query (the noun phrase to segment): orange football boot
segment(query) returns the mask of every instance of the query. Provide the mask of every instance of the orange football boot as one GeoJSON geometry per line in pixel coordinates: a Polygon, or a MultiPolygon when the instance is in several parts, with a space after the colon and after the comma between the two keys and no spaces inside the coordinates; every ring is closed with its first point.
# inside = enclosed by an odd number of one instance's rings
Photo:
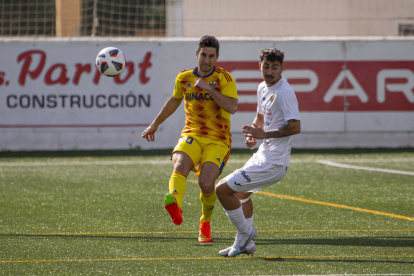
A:
{"type": "Polygon", "coordinates": [[[210,225],[210,222],[200,222],[199,229],[199,235],[198,239],[199,243],[207,243],[212,242],[212,237],[210,225]]]}

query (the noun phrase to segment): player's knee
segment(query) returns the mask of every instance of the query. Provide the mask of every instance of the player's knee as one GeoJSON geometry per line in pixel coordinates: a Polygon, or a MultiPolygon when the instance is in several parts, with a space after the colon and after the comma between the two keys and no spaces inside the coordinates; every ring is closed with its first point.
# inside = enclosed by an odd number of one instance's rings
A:
{"type": "Polygon", "coordinates": [[[214,189],[214,181],[212,184],[211,182],[200,179],[199,180],[199,186],[202,193],[206,194],[210,194],[214,189]]]}

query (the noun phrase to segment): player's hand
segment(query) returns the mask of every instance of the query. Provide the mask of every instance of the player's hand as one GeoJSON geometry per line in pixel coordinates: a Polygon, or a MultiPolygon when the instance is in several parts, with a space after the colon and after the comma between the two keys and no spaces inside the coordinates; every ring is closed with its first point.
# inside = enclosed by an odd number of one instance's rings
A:
{"type": "Polygon", "coordinates": [[[245,146],[246,144],[247,148],[252,149],[254,149],[257,143],[257,142],[255,138],[247,137],[245,141],[245,146]]]}
{"type": "Polygon", "coordinates": [[[197,78],[195,82],[194,87],[197,88],[204,90],[209,91],[210,87],[202,78],[197,78]]]}
{"type": "Polygon", "coordinates": [[[253,126],[249,126],[245,125],[242,127],[242,132],[243,132],[245,137],[248,137],[258,139],[264,139],[266,138],[266,134],[264,130],[258,126],[254,124],[251,125],[253,126]]]}
{"type": "Polygon", "coordinates": [[[155,139],[154,134],[157,130],[158,127],[151,125],[147,127],[141,135],[141,137],[145,138],[149,142],[153,142],[155,139]]]}

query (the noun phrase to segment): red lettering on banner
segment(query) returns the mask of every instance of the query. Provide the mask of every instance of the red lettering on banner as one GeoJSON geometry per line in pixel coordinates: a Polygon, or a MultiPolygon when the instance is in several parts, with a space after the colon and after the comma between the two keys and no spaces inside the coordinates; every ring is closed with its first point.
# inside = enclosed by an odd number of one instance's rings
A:
{"type": "Polygon", "coordinates": [[[37,50],[32,50],[23,53],[18,56],[17,61],[19,62],[23,60],[25,60],[24,61],[20,74],[19,79],[18,81],[21,86],[25,85],[26,77],[28,74],[32,79],[36,79],[39,76],[42,71],[45,64],[46,59],[46,55],[43,51],[37,50]],[[32,60],[32,55],[34,55],[35,54],[39,54],[40,56],[40,61],[35,70],[29,72],[29,68],[31,64],[32,60]]]}
{"type": "Polygon", "coordinates": [[[4,82],[5,72],[0,72],[0,84],[1,86],[4,82]]]}
{"type": "MultiPolygon", "coordinates": [[[[414,111],[414,61],[349,61],[345,63],[341,61],[285,61],[282,75],[292,86],[296,93],[301,111],[342,111],[346,110],[351,111],[414,111]]],[[[217,62],[217,66],[222,67],[231,73],[235,79],[238,87],[239,101],[239,112],[255,112],[257,103],[255,97],[258,84],[262,82],[261,73],[257,69],[257,62],[217,62]]]]}
{"type": "Polygon", "coordinates": [[[60,63],[54,65],[46,72],[45,77],[45,83],[48,85],[59,84],[57,83],[64,84],[65,84],[70,81],[69,80],[66,75],[67,71],[65,64],[60,63]],[[56,71],[60,72],[60,74],[58,78],[54,80],[52,80],[52,74],[56,71]]]}
{"type": "MultiPolygon", "coordinates": [[[[17,58],[18,62],[24,61],[23,62],[18,80],[18,83],[23,87],[26,83],[27,77],[36,80],[42,73],[46,63],[46,53],[41,50],[31,50],[21,53],[17,58]],[[32,62],[35,56],[39,55],[40,59],[36,64],[32,62]]],[[[58,63],[51,65],[45,74],[44,81],[46,85],[54,85],[58,84],[65,85],[70,81],[70,76],[67,75],[68,72],[66,63],[58,63]]],[[[150,61],[152,54],[151,52],[147,52],[144,57],[142,62],[138,64],[140,71],[138,79],[141,84],[145,84],[149,82],[151,78],[146,76],[147,70],[153,65],[150,61]]],[[[119,85],[126,84],[135,72],[135,66],[133,61],[128,61],[125,65],[127,74],[124,78],[125,73],[117,76],[113,78],[114,83],[119,85]]],[[[90,73],[92,69],[92,64],[86,64],[76,63],[75,65],[76,69],[72,81],[73,85],[78,85],[81,77],[83,73],[90,73]]],[[[95,85],[99,84],[101,74],[96,68],[92,81],[95,85]]],[[[0,86],[4,81],[4,74],[0,76],[0,86]]]]}
{"type": "Polygon", "coordinates": [[[152,66],[152,63],[150,63],[151,53],[152,52],[147,52],[147,53],[142,63],[139,64],[139,67],[141,70],[139,77],[139,79],[142,84],[146,84],[150,79],[146,76],[146,70],[152,66]]]}

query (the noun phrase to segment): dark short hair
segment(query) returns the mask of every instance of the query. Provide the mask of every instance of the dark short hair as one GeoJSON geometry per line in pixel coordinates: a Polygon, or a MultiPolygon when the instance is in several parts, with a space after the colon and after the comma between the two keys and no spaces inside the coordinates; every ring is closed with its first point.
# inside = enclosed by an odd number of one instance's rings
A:
{"type": "Polygon", "coordinates": [[[284,58],[284,53],[281,51],[275,48],[266,48],[268,49],[264,49],[260,50],[260,61],[263,62],[265,58],[267,60],[268,60],[272,62],[279,61],[282,66],[284,58]]]}
{"type": "Polygon", "coordinates": [[[204,47],[211,47],[216,49],[216,53],[218,56],[219,52],[219,49],[220,45],[218,40],[213,36],[206,35],[201,38],[198,44],[197,52],[198,50],[198,52],[204,47]]]}

